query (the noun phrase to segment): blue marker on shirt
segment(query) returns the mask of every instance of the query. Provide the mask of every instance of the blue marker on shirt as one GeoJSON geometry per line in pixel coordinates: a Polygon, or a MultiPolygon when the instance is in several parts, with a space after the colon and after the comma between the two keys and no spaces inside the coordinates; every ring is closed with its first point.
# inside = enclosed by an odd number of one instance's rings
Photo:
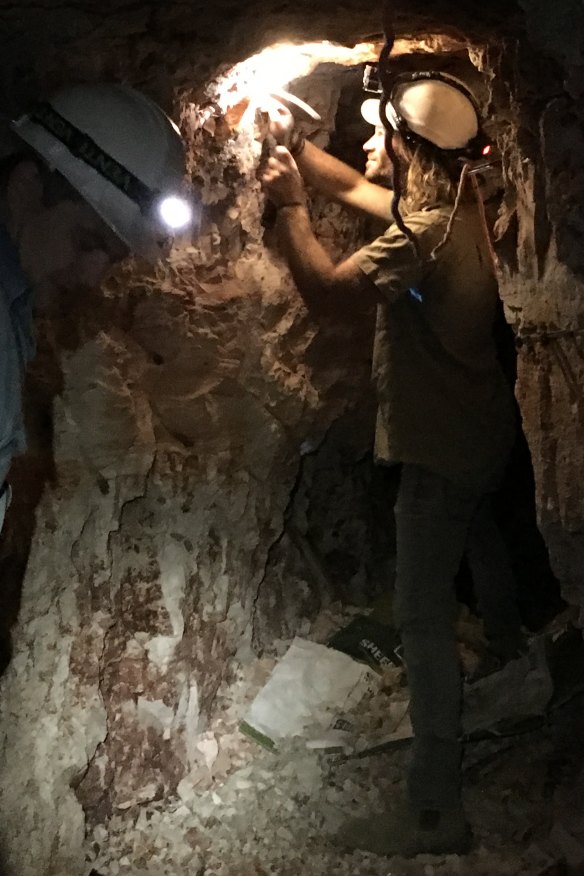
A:
{"type": "Polygon", "coordinates": [[[411,287],[408,291],[411,297],[413,298],[420,303],[423,303],[423,295],[418,289],[411,287]]]}

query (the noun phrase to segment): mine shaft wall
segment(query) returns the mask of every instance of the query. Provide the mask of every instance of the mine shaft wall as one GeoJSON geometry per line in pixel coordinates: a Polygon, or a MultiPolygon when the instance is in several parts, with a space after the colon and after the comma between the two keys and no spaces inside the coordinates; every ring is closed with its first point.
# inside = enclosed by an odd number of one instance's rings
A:
{"type": "MultiPolygon", "coordinates": [[[[204,6],[116,4],[107,15],[90,2],[49,9],[27,4],[2,4],[3,109],[16,113],[35,94],[72,79],[121,78],[143,88],[182,120],[205,207],[198,240],[151,276],[129,267],[95,301],[72,301],[67,313],[39,320],[39,355],[27,388],[30,452],[14,469],[15,502],[4,548],[4,571],[16,575],[29,551],[11,664],[3,679],[1,696],[3,847],[7,870],[20,876],[82,871],[83,822],[172,793],[196,759],[195,741],[240,649],[297,629],[298,619],[327,595],[328,582],[312,572],[310,593],[295,602],[276,572],[292,498],[307,470],[307,458],[331,440],[330,460],[363,459],[373,407],[368,377],[372,324],[324,323],[307,314],[261,223],[262,206],[253,144],[238,139],[228,125],[194,126],[187,103],[204,100],[207,83],[228,67],[283,36],[354,43],[380,31],[379,15],[350,2],[334,10],[313,0],[271,12],[270,3],[204,6]],[[349,425],[345,447],[329,435],[343,417],[349,425]]],[[[397,9],[396,21],[405,34],[447,33],[474,42],[473,57],[491,83],[493,108],[499,115],[507,194],[500,226],[501,291],[508,319],[520,338],[516,392],[534,465],[539,523],[565,594],[576,606],[584,603],[583,402],[583,269],[581,251],[584,156],[581,112],[583,23],[568,1],[553,6],[526,0],[516,11],[495,3],[463,20],[457,3],[411,4],[397,9]]],[[[320,204],[315,213],[316,229],[335,258],[358,247],[363,229],[338,208],[320,204]]]]}

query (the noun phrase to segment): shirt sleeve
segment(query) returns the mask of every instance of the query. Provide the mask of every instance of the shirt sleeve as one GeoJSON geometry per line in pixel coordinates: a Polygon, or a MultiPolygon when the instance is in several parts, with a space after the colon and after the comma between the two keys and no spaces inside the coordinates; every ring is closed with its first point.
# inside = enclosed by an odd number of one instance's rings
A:
{"type": "Polygon", "coordinates": [[[432,248],[441,238],[444,228],[443,217],[435,212],[411,214],[405,221],[408,226],[416,236],[420,249],[420,256],[416,253],[414,245],[396,225],[390,226],[385,233],[368,245],[360,249],[354,256],[357,266],[374,284],[382,296],[391,303],[408,290],[419,286],[427,269],[429,259],[432,248]]]}

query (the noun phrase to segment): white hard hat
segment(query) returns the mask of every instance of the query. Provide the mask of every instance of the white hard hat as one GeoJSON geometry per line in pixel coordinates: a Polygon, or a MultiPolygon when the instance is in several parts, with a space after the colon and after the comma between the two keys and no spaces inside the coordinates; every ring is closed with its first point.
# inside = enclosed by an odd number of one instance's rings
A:
{"type": "MultiPolygon", "coordinates": [[[[412,133],[445,150],[463,150],[479,133],[479,123],[476,108],[466,87],[452,77],[447,77],[443,74],[419,74],[420,78],[409,76],[406,81],[397,81],[385,106],[386,118],[392,128],[403,134],[412,133]]],[[[362,115],[370,124],[380,124],[380,100],[368,99],[362,105],[362,115]]]]}
{"type": "Polygon", "coordinates": [[[191,223],[192,210],[185,193],[184,182],[185,168],[183,144],[177,127],[153,101],[127,86],[112,84],[73,85],[56,93],[51,99],[12,123],[13,131],[42,157],[51,169],[58,171],[131,249],[152,262],[161,257],[170,234],[191,223]]]}

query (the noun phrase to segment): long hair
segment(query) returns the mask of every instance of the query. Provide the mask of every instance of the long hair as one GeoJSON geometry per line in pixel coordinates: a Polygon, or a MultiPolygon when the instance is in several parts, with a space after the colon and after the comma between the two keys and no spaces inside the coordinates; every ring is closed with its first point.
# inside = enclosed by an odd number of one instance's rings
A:
{"type": "Polygon", "coordinates": [[[457,195],[462,167],[454,162],[446,156],[431,148],[427,148],[421,144],[413,147],[408,144],[400,137],[398,141],[396,152],[407,166],[403,198],[408,210],[415,210],[436,204],[454,204],[457,195]]]}
{"type": "Polygon", "coordinates": [[[469,168],[468,163],[461,164],[444,153],[430,146],[426,147],[422,144],[412,146],[398,135],[394,135],[389,144],[386,139],[386,145],[391,151],[391,158],[394,165],[394,201],[391,207],[395,218],[398,213],[400,221],[396,224],[406,233],[419,255],[419,248],[415,236],[407,226],[407,213],[405,218],[406,228],[403,227],[404,220],[399,210],[399,203],[402,198],[408,212],[436,205],[452,205],[452,212],[443,238],[433,249],[430,257],[435,258],[438,253],[448,242],[458,210],[464,196],[465,184],[469,168]]]}

